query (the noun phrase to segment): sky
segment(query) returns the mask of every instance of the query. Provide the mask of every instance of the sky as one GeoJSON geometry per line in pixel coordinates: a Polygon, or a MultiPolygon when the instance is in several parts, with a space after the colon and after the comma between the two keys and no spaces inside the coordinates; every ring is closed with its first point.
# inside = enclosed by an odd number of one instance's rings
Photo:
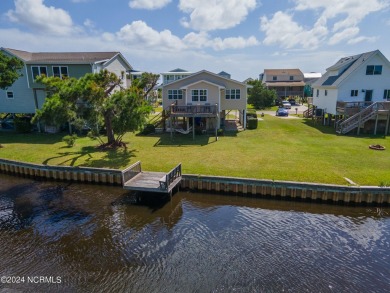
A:
{"type": "Polygon", "coordinates": [[[378,49],[390,60],[390,0],[187,0],[0,0],[0,47],[36,52],[120,51],[135,70],[160,73],[179,68],[194,72],[204,69],[216,73],[223,71],[230,73],[232,78],[241,81],[250,78],[256,78],[266,69],[278,69],[298,68],[303,72],[324,72],[340,58],[378,49]]]}

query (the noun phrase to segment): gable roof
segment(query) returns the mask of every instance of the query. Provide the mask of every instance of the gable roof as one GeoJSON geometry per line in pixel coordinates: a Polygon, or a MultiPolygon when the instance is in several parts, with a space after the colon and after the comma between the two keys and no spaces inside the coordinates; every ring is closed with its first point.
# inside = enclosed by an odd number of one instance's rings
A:
{"type": "MultiPolygon", "coordinates": [[[[225,77],[226,76],[216,74],[206,70],[202,70],[187,76],[181,79],[173,81],[168,84],[165,85],[169,86],[168,85],[170,86],[176,83],[185,81],[186,80],[192,78],[197,75],[204,73],[214,76],[220,79],[243,85],[247,87],[253,87],[245,83],[232,79],[225,77]]],[[[215,84],[218,84],[216,83],[212,82],[215,84]]],[[[164,86],[163,84],[162,86],[164,86]]]]}
{"type": "MultiPolygon", "coordinates": [[[[39,63],[52,63],[85,64],[98,63],[108,61],[112,59],[119,54],[121,55],[120,52],[36,52],[38,53],[24,51],[8,48],[2,48],[4,50],[28,64],[39,63]]],[[[125,60],[123,56],[121,57],[125,60]]]]}
{"type": "Polygon", "coordinates": [[[319,79],[313,83],[313,86],[322,87],[320,86],[331,87],[337,87],[353,73],[357,69],[364,64],[374,56],[379,54],[388,62],[389,62],[383,54],[378,50],[374,50],[376,51],[372,51],[351,56],[341,58],[333,65],[326,69],[328,71],[319,79]],[[331,71],[339,71],[338,75],[331,75],[331,71]]]}

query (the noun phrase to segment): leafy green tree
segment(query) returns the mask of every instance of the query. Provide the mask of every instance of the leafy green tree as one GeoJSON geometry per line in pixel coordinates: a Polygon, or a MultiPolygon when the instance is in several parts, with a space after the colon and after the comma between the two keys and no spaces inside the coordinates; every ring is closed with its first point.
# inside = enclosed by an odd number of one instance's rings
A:
{"type": "Polygon", "coordinates": [[[143,95],[145,99],[149,96],[150,92],[154,89],[157,84],[158,80],[160,76],[157,74],[149,73],[147,72],[143,72],[140,78],[134,80],[133,82],[133,86],[143,91],[143,95]]]}
{"type": "Polygon", "coordinates": [[[10,58],[2,52],[0,52],[0,89],[4,90],[11,86],[18,78],[22,75],[20,71],[23,67],[24,66],[23,62],[19,59],[15,57],[10,58]]]}
{"type": "Polygon", "coordinates": [[[248,89],[248,103],[253,105],[255,109],[264,109],[264,108],[273,106],[277,98],[277,94],[274,90],[270,90],[265,87],[260,80],[256,79],[257,80],[252,80],[247,83],[253,87],[248,89]]]}
{"type": "Polygon", "coordinates": [[[122,80],[113,73],[104,70],[98,73],[93,73],[87,74],[79,79],[72,78],[62,79],[55,77],[38,76],[38,81],[45,85],[48,94],[42,109],[37,111],[33,121],[41,120],[46,123],[53,123],[57,125],[67,122],[69,122],[77,127],[81,127],[86,124],[92,128],[92,136],[98,138],[99,130],[103,126],[105,130],[107,138],[107,142],[100,141],[102,145],[112,147],[125,146],[122,140],[123,135],[128,131],[134,131],[142,127],[146,122],[146,120],[152,109],[145,100],[143,95],[144,91],[137,86],[133,86],[128,89],[122,88],[122,80]]]}

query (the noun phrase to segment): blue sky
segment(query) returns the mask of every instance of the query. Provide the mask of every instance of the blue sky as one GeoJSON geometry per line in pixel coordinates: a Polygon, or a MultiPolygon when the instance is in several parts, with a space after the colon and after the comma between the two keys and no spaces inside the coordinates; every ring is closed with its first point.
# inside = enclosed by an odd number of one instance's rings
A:
{"type": "Polygon", "coordinates": [[[378,49],[390,60],[390,0],[196,0],[0,0],[0,46],[35,52],[52,51],[120,51],[135,69],[157,73],[165,72],[178,67],[194,72],[204,69],[217,73],[223,70],[230,73],[234,79],[243,80],[249,77],[256,78],[266,68],[299,68],[304,72],[323,72],[341,57],[378,49]]]}

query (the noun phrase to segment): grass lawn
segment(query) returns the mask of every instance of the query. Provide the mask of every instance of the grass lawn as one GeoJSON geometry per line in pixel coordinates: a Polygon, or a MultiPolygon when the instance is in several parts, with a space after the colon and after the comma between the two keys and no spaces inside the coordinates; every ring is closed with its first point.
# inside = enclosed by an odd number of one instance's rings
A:
{"type": "Polygon", "coordinates": [[[41,134],[19,134],[0,132],[0,157],[10,159],[52,165],[64,165],[98,167],[123,168],[139,160],[144,170],[153,171],[168,171],[181,161],[184,174],[198,174],[241,177],[278,180],[301,181],[347,185],[346,177],[360,185],[373,185],[390,184],[390,145],[384,136],[343,136],[335,135],[334,128],[314,125],[311,120],[301,119],[282,119],[265,114],[264,120],[258,122],[258,129],[227,133],[216,141],[214,137],[203,135],[197,136],[194,142],[191,135],[175,134],[172,141],[169,134],[142,136],[127,134],[123,140],[129,143],[127,150],[109,151],[100,151],[96,149],[97,142],[85,137],[77,139],[75,146],[69,148],[62,140],[63,135],[41,134]],[[381,144],[388,148],[384,151],[375,151],[368,148],[369,144],[381,144]]]}

